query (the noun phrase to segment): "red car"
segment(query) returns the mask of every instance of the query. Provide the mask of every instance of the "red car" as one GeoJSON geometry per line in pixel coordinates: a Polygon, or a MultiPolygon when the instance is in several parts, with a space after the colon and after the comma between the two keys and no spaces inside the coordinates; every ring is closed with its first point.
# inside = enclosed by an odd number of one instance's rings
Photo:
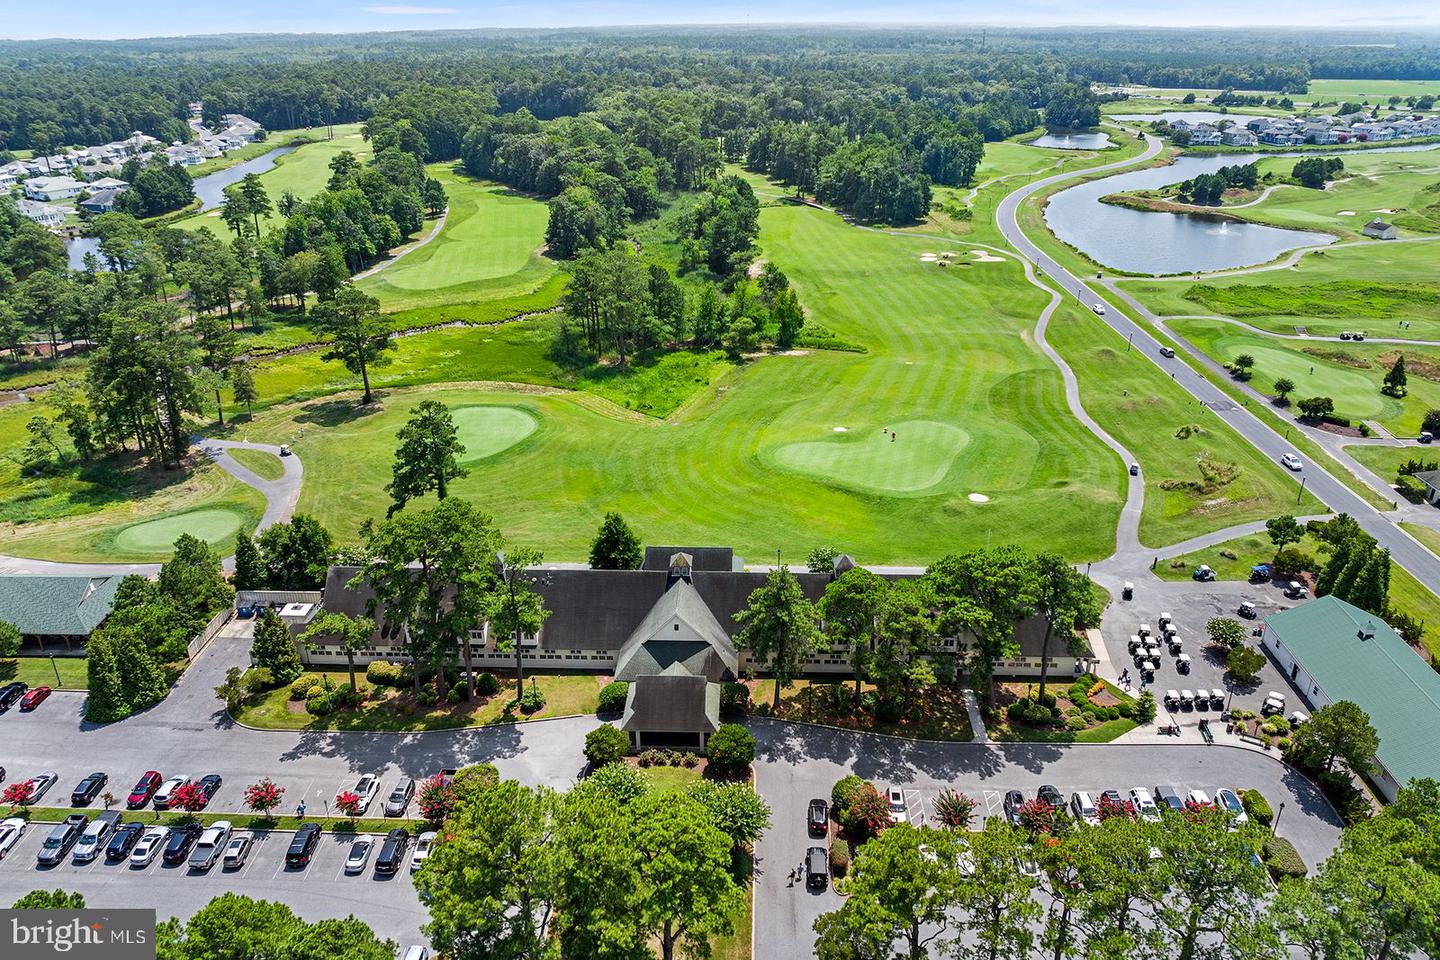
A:
{"type": "Polygon", "coordinates": [[[33,710],[48,697],[51,692],[51,688],[44,686],[40,686],[30,690],[19,700],[19,710],[25,712],[33,710]]]}
{"type": "Polygon", "coordinates": [[[161,773],[151,770],[142,775],[127,799],[127,804],[130,809],[144,808],[163,781],[161,773]]]}

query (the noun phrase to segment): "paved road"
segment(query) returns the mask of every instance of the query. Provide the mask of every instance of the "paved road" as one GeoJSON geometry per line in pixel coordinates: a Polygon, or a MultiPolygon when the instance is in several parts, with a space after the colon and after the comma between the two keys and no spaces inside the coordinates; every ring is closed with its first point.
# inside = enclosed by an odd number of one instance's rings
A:
{"type": "Polygon", "coordinates": [[[1042,783],[1052,783],[1064,792],[1170,784],[1183,793],[1195,787],[1210,792],[1223,785],[1259,788],[1275,806],[1285,801],[1278,832],[1293,841],[1308,865],[1322,861],[1338,841],[1341,823],[1313,785],[1269,755],[1234,747],[1167,744],[1148,745],[936,744],[756,720],[750,724],[760,743],[756,772],[757,787],[773,807],[773,826],[758,844],[755,902],[755,960],[792,960],[813,955],[813,923],[820,914],[839,908],[843,900],[830,889],[818,892],[787,884],[786,874],[813,844],[805,828],[806,805],[812,797],[828,798],[834,782],[851,771],[884,787],[894,785],[905,789],[912,813],[928,814],[940,788],[950,786],[980,800],[981,810],[997,805],[1005,790],[1015,787],[1031,797],[1042,783]]]}
{"type": "MultiPolygon", "coordinates": [[[[1080,175],[1071,172],[1034,181],[1005,196],[997,210],[997,225],[1008,242],[1067,292],[1089,307],[1104,305],[1103,320],[1122,337],[1133,342],[1135,349],[1169,374],[1181,386],[1272,461],[1295,450],[1286,440],[1245,407],[1238,406],[1221,390],[1179,358],[1160,357],[1160,342],[1144,327],[1130,319],[1090,285],[1062,267],[1032,243],[1019,227],[1017,216],[1022,203],[1037,192],[1080,175]]],[[[1431,590],[1440,592],[1440,559],[1396,526],[1393,520],[1374,508],[1323,467],[1309,462],[1296,478],[1303,479],[1307,488],[1335,511],[1346,511],[1402,565],[1431,590]]],[[[1084,175],[1147,161],[1160,153],[1162,143],[1147,135],[1147,148],[1138,158],[1084,171],[1084,175]]]]}

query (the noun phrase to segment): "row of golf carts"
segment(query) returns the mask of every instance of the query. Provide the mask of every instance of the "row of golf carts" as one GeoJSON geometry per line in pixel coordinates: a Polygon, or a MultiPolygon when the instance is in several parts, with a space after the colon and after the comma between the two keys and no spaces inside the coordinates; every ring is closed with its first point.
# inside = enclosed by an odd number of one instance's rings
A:
{"type": "Polygon", "coordinates": [[[1142,678],[1147,682],[1153,681],[1155,672],[1159,669],[1162,649],[1167,648],[1169,655],[1175,657],[1177,670],[1183,673],[1189,672],[1191,662],[1188,654],[1183,653],[1183,640],[1179,637],[1172,615],[1167,612],[1161,612],[1158,623],[1160,634],[1154,634],[1148,624],[1139,624],[1136,634],[1129,637],[1128,649],[1142,678]]]}

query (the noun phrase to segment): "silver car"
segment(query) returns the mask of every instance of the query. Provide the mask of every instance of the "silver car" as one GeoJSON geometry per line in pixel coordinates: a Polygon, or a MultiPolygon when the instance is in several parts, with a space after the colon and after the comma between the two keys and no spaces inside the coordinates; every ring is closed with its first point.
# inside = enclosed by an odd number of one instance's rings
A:
{"type": "Polygon", "coordinates": [[[227,848],[232,830],[232,824],[227,821],[216,821],[208,828],[204,830],[191,852],[188,861],[188,869],[196,871],[208,871],[227,848]]]}

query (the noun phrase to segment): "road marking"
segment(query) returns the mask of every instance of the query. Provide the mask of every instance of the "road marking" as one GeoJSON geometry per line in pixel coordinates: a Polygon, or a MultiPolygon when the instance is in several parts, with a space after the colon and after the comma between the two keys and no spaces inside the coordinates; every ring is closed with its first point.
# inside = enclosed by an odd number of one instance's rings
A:
{"type": "Polygon", "coordinates": [[[904,790],[904,795],[911,822],[917,826],[923,826],[926,818],[921,790],[915,789],[904,790]]]}
{"type": "Polygon", "coordinates": [[[992,816],[1003,804],[1003,793],[999,791],[987,789],[983,791],[983,798],[986,808],[986,816],[992,816]]]}

